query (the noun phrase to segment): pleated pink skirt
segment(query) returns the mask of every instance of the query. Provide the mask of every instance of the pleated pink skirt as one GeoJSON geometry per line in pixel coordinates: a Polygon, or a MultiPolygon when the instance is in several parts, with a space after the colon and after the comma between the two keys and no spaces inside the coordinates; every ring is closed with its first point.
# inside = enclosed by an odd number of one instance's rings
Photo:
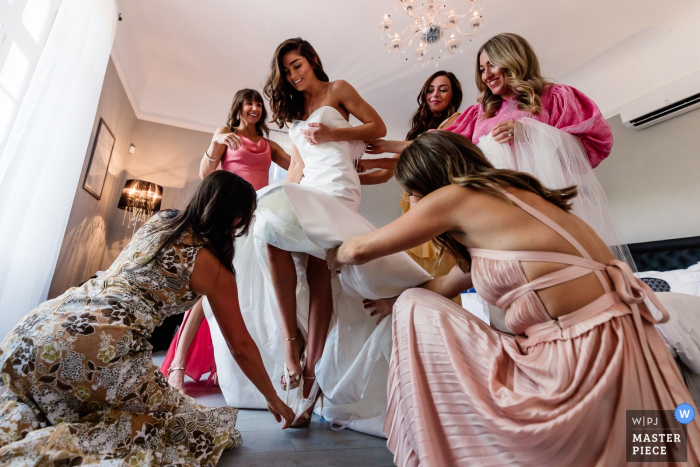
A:
{"type": "MultiPolygon", "coordinates": [[[[692,401],[674,362],[653,325],[644,322],[645,336],[639,336],[626,304],[617,304],[607,311],[607,320],[602,323],[600,318],[576,324],[576,328],[555,338],[530,341],[498,332],[449,300],[423,289],[409,289],[396,302],[393,317],[393,345],[388,384],[389,406],[384,428],[395,462],[399,467],[410,466],[614,466],[625,465],[625,411],[629,409],[675,409],[680,403],[692,401]],[[652,362],[644,357],[639,339],[646,339],[651,350],[652,362]]],[[[688,466],[698,464],[700,435],[696,422],[688,424],[688,466]]]]}

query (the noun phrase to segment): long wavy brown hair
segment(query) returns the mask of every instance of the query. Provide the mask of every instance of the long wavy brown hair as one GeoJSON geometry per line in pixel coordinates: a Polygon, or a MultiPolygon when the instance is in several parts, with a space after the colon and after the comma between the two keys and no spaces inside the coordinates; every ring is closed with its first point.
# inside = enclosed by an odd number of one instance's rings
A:
{"type": "Polygon", "coordinates": [[[201,245],[210,250],[227,270],[235,275],[233,261],[235,253],[234,238],[247,235],[250,228],[257,204],[256,192],[252,185],[241,177],[225,170],[216,170],[202,180],[192,198],[185,209],[181,211],[174,210],[160,214],[168,219],[164,241],[154,254],[150,261],[154,259],[159,252],[167,250],[169,246],[177,242],[186,231],[191,231],[196,244],[201,245]]]}
{"type": "Polygon", "coordinates": [[[287,81],[283,65],[283,58],[287,53],[295,52],[306,58],[313,69],[315,75],[320,81],[329,82],[329,78],[323,69],[321,60],[312,45],[307,41],[300,38],[293,38],[282,42],[277,48],[270,63],[270,71],[263,88],[264,95],[269,100],[272,114],[271,121],[277,123],[281,129],[287,123],[303,118],[305,111],[305,98],[303,93],[297,90],[287,81]]]}
{"type": "Polygon", "coordinates": [[[546,86],[552,82],[541,76],[538,58],[529,42],[519,35],[511,33],[505,33],[494,36],[481,46],[476,57],[476,70],[475,79],[479,94],[477,101],[484,106],[484,118],[492,118],[502,105],[503,98],[493,94],[487,85],[481,80],[480,63],[481,52],[486,52],[492,64],[505,70],[507,76],[506,80],[507,84],[516,95],[519,110],[524,110],[536,115],[542,110],[540,97],[546,86]]]}
{"type": "Polygon", "coordinates": [[[260,118],[255,125],[256,134],[260,136],[267,137],[269,134],[269,129],[266,123],[267,117],[267,113],[262,96],[257,90],[245,88],[240,90],[235,94],[229,114],[227,122],[227,127],[234,133],[240,124],[241,120],[240,116],[244,102],[247,100],[252,101],[261,105],[261,113],[260,118]]]}
{"type": "MultiPolygon", "coordinates": [[[[396,165],[395,176],[400,185],[409,193],[418,193],[424,196],[450,184],[486,191],[509,201],[502,191],[505,187],[513,187],[532,192],[551,202],[565,211],[572,210],[572,200],[579,194],[576,185],[559,190],[552,190],[544,187],[538,179],[526,173],[494,168],[478,147],[462,136],[451,132],[437,131],[423,134],[402,152],[396,165]]],[[[471,259],[466,247],[453,238],[450,233],[446,232],[432,240],[440,252],[439,262],[445,250],[453,254],[460,268],[465,272],[469,271],[471,259]]]]}
{"type": "Polygon", "coordinates": [[[462,102],[463,94],[461,84],[453,73],[444,70],[440,70],[431,75],[424,84],[417,98],[417,102],[419,107],[413,115],[411,121],[411,128],[407,134],[406,139],[408,141],[415,140],[421,134],[431,129],[436,129],[444,121],[455,113],[459,108],[462,102]],[[427,97],[429,87],[433,80],[439,76],[444,76],[448,78],[451,84],[452,98],[447,107],[440,114],[434,114],[429,107],[427,97]]]}

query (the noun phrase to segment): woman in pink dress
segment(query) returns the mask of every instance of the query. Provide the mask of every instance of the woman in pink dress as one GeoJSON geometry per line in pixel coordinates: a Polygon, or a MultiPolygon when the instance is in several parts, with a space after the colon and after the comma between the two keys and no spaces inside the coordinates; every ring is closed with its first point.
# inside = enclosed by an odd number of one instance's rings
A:
{"type": "MultiPolygon", "coordinates": [[[[594,102],[575,88],[560,84],[553,84],[541,76],[538,58],[529,43],[519,35],[508,33],[494,36],[479,49],[476,59],[475,80],[479,92],[478,103],[469,107],[460,115],[444,126],[445,130],[465,136],[478,146],[495,167],[521,171],[532,174],[550,188],[562,188],[573,185],[579,186],[580,194],[574,203],[574,212],[592,226],[610,247],[617,258],[626,261],[633,267],[631,256],[612,218],[606,196],[592,170],[609,155],[613,142],[612,133],[609,125],[594,102]]],[[[411,142],[378,140],[368,146],[367,152],[377,154],[385,152],[399,153],[411,142]]],[[[396,162],[390,159],[362,162],[365,167],[389,168],[396,162]]]]}
{"type": "MultiPolygon", "coordinates": [[[[634,276],[627,264],[615,259],[606,245],[590,226],[571,213],[577,187],[550,190],[529,174],[494,168],[478,148],[461,136],[447,132],[434,132],[421,136],[403,152],[396,166],[396,179],[419,202],[403,217],[371,234],[352,238],[328,253],[328,267],[335,271],[346,265],[361,264],[433,239],[453,253],[459,265],[449,274],[403,293],[397,300],[379,300],[377,313],[383,317],[393,312],[393,346],[388,386],[389,406],[384,429],[397,466],[510,465],[541,466],[618,466],[629,460],[651,462],[651,458],[626,459],[626,419],[628,410],[670,410],[692,401],[674,361],[653,325],[656,321],[644,300],[652,301],[665,321],[669,316],[650,288],[634,276]],[[516,335],[500,333],[445,298],[472,285],[491,303],[506,310],[506,322],[516,335]]],[[[696,422],[686,425],[688,451],[669,449],[668,461],[686,461],[689,466],[700,462],[700,433],[696,422]]],[[[675,420],[659,418],[664,427],[682,428],[675,420]]]]}
{"type": "MultiPolygon", "coordinates": [[[[200,178],[204,178],[218,168],[237,174],[253,185],[256,191],[268,185],[270,165],[274,162],[286,170],[289,166],[290,156],[276,143],[266,138],[269,132],[266,122],[267,113],[260,93],[252,89],[241,89],[234,97],[228,120],[227,126],[218,128],[213,136],[211,144],[203,156],[200,165],[200,178]]],[[[182,390],[185,374],[197,382],[208,371],[215,384],[216,365],[209,326],[204,317],[201,299],[193,308],[185,314],[184,320],[172,342],[160,369],[166,375],[171,385],[182,390]]]]}

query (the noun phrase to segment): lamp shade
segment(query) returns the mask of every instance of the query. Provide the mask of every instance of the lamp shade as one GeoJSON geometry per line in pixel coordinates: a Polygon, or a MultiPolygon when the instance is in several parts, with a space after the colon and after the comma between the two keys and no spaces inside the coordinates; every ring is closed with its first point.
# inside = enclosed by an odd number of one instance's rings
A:
{"type": "Polygon", "coordinates": [[[132,212],[140,212],[150,214],[160,210],[163,190],[162,186],[150,182],[134,179],[126,180],[117,208],[132,212]]]}

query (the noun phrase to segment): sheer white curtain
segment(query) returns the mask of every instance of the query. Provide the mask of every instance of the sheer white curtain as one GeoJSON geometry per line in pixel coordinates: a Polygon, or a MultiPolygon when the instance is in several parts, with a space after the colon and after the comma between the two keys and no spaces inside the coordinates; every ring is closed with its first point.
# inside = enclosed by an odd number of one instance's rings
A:
{"type": "Polygon", "coordinates": [[[75,194],[88,144],[117,23],[117,8],[114,0],[63,0],[0,159],[0,340],[27,313],[46,298],[75,194]]]}

